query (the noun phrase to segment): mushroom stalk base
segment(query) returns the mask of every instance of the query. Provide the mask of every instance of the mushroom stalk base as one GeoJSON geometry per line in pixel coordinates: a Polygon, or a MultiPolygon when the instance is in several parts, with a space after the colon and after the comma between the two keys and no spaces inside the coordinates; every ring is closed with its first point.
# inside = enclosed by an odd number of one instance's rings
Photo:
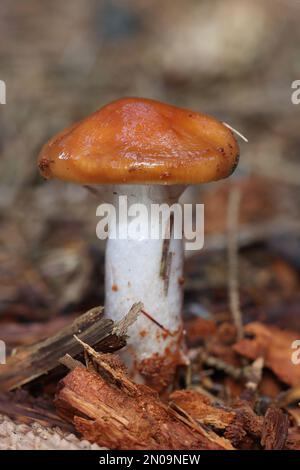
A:
{"type": "MultiPolygon", "coordinates": [[[[139,215],[141,226],[141,235],[130,235],[125,239],[109,237],[106,249],[106,292],[105,309],[106,315],[114,320],[119,320],[124,316],[135,302],[142,301],[144,305],[144,310],[128,331],[129,336],[126,348],[122,354],[131,375],[137,382],[144,382],[160,391],[167,388],[173,379],[176,367],[181,362],[182,330],[182,318],[183,244],[182,239],[175,239],[171,221],[173,217],[165,219],[150,216],[152,204],[166,204],[171,205],[176,202],[182,190],[178,186],[174,196],[174,187],[156,186],[118,186],[115,190],[115,207],[118,207],[120,195],[127,196],[128,208],[137,203],[142,204],[146,211],[139,215]],[[159,239],[151,239],[148,231],[146,237],[145,230],[146,226],[158,229],[159,239]],[[170,237],[166,239],[161,235],[167,232],[170,226],[170,237]]],[[[128,219],[117,212],[117,228],[119,232],[128,228],[128,219]]]]}

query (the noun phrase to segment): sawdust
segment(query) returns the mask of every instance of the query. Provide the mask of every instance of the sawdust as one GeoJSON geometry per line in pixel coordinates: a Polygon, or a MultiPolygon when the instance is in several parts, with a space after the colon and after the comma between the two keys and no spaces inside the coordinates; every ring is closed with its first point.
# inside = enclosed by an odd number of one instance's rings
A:
{"type": "Polygon", "coordinates": [[[63,432],[60,428],[47,428],[35,423],[31,425],[22,424],[18,424],[14,422],[8,417],[4,415],[0,415],[0,450],[98,450],[102,449],[98,445],[89,443],[87,440],[80,440],[73,434],[63,432]]]}

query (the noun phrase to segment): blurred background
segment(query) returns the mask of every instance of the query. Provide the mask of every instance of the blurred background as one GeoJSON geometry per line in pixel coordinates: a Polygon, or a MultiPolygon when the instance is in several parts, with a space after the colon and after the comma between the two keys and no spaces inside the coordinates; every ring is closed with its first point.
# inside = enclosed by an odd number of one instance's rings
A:
{"type": "Polygon", "coordinates": [[[58,181],[43,181],[37,172],[36,159],[40,148],[50,136],[110,101],[123,96],[143,96],[214,115],[239,130],[250,142],[240,140],[241,156],[239,167],[231,179],[194,188],[185,197],[196,202],[205,202],[206,226],[205,249],[200,253],[187,253],[185,311],[187,315],[213,316],[219,322],[228,316],[228,295],[227,230],[228,196],[233,188],[238,188],[241,197],[238,225],[240,256],[239,274],[241,305],[244,322],[259,318],[300,331],[300,297],[299,293],[300,239],[299,105],[291,104],[292,82],[300,77],[300,2],[296,0],[118,0],[22,0],[2,0],[0,10],[0,79],[5,81],[7,89],[6,104],[0,107],[0,334],[12,346],[29,343],[53,331],[87,308],[103,303],[103,246],[95,236],[97,200],[83,188],[58,181]]]}

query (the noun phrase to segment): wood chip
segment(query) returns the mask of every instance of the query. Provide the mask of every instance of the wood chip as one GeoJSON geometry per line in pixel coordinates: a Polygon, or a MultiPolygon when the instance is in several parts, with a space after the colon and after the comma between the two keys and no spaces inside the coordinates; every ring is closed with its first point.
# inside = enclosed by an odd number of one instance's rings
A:
{"type": "Polygon", "coordinates": [[[289,421],[288,415],[283,412],[280,408],[274,406],[270,406],[267,411],[264,418],[261,441],[261,445],[267,450],[281,450],[284,448],[286,440],[288,435],[289,421]]]}
{"type": "Polygon", "coordinates": [[[293,427],[289,429],[288,435],[285,446],[285,449],[292,450],[300,450],[300,427],[293,427]]]}
{"type": "Polygon", "coordinates": [[[235,417],[234,419],[225,430],[224,436],[231,441],[234,446],[240,449],[249,448],[254,447],[256,442],[259,442],[262,432],[263,418],[255,414],[249,402],[245,400],[237,399],[233,404],[233,409],[235,413],[235,417]]]}
{"type": "Polygon", "coordinates": [[[207,397],[194,390],[179,390],[171,393],[170,399],[197,421],[203,424],[212,426],[217,429],[224,429],[233,421],[235,414],[233,411],[227,410],[218,406],[214,406],[211,400],[207,397]]]}

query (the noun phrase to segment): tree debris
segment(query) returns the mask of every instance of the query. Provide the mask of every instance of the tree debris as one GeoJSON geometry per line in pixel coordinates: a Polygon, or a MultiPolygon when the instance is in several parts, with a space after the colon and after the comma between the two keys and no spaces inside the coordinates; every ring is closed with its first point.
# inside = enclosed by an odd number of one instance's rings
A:
{"type": "Polygon", "coordinates": [[[97,352],[90,346],[77,338],[89,358],[89,368],[74,362],[69,363],[72,370],[60,383],[55,402],[59,414],[74,425],[77,431],[91,442],[113,449],[223,449],[230,450],[248,448],[283,449],[288,436],[289,420],[287,415],[274,405],[268,408],[265,417],[258,416],[253,409],[252,401],[238,399],[229,407],[220,406],[205,396],[193,390],[178,390],[172,393],[168,399],[169,405],[162,402],[156,392],[144,385],[135,384],[128,376],[124,366],[116,356],[97,352]]]}
{"type": "Polygon", "coordinates": [[[280,450],[284,448],[286,440],[288,435],[289,421],[288,415],[281,410],[281,409],[271,405],[268,409],[264,418],[262,434],[261,441],[262,446],[267,450],[280,450]]]}
{"type": "Polygon", "coordinates": [[[171,409],[177,412],[177,417],[197,432],[199,432],[209,439],[209,440],[217,445],[221,446],[225,450],[235,450],[230,441],[222,437],[221,437],[212,430],[206,426],[205,428],[200,425],[199,421],[197,421],[177,404],[171,401],[170,404],[171,409]]]}
{"type": "Polygon", "coordinates": [[[8,360],[6,366],[0,370],[0,391],[9,391],[21,386],[43,375],[56,368],[60,359],[67,353],[73,357],[79,354],[82,350],[81,346],[74,337],[76,333],[82,340],[87,341],[98,349],[104,351],[114,351],[119,349],[126,344],[126,339],[125,335],[128,327],[136,318],[138,311],[144,306],[140,303],[134,305],[126,317],[116,324],[111,320],[107,318],[102,318],[103,308],[99,307],[94,308],[76,319],[72,324],[67,326],[55,335],[43,341],[28,347],[24,347],[17,350],[8,360]]]}
{"type": "Polygon", "coordinates": [[[170,399],[172,401],[178,406],[190,415],[197,421],[205,425],[209,425],[216,429],[225,429],[233,420],[235,416],[235,413],[229,409],[221,407],[213,406],[212,401],[207,397],[193,390],[177,390],[171,394],[170,399]]]}
{"type": "Polygon", "coordinates": [[[78,432],[91,442],[113,449],[191,449],[223,449],[220,445],[210,440],[206,434],[193,429],[179,418],[175,412],[162,402],[153,390],[144,385],[137,385],[128,378],[122,366],[113,360],[111,355],[106,355],[93,352],[88,347],[88,352],[98,364],[98,373],[79,366],[70,372],[61,382],[55,401],[59,413],[69,421],[73,423],[78,432]]]}
{"type": "Polygon", "coordinates": [[[245,400],[237,399],[233,404],[233,408],[235,412],[235,418],[225,430],[224,436],[231,441],[234,446],[240,449],[254,447],[255,441],[259,441],[262,431],[263,417],[256,415],[249,403],[245,400]]]}

